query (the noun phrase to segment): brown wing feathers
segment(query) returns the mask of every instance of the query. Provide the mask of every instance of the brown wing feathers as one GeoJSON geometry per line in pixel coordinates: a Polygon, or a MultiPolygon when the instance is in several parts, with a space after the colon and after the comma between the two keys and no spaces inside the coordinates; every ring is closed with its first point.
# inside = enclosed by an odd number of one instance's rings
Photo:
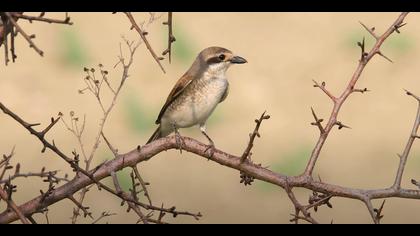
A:
{"type": "Polygon", "coordinates": [[[166,110],[177,97],[182,94],[182,93],[185,89],[191,82],[193,78],[187,74],[186,74],[182,77],[181,77],[175,85],[168,96],[168,97],[160,112],[156,121],[155,122],[156,124],[160,124],[161,119],[166,110]]]}

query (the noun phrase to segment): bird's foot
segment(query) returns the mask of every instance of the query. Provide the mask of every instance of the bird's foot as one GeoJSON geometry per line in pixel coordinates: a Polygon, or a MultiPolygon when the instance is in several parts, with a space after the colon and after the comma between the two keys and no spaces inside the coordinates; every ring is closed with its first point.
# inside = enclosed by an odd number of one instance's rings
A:
{"type": "Polygon", "coordinates": [[[185,143],[182,137],[178,131],[176,130],[175,129],[175,134],[176,144],[177,144],[179,151],[180,149],[180,154],[182,154],[183,145],[185,145],[185,143]]]}
{"type": "Polygon", "coordinates": [[[206,159],[210,160],[213,156],[216,148],[215,147],[213,142],[211,142],[207,147],[204,152],[205,154],[208,150],[209,151],[208,158],[206,159]]]}

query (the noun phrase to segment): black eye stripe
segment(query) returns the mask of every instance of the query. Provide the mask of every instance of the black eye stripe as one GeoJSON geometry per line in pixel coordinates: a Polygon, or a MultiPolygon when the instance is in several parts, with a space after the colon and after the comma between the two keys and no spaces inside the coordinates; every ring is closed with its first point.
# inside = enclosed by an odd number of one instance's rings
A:
{"type": "Polygon", "coordinates": [[[212,57],[207,60],[208,65],[209,64],[220,63],[222,60],[218,57],[220,56],[215,56],[217,57],[212,57]]]}
{"type": "Polygon", "coordinates": [[[218,63],[222,62],[225,58],[225,55],[224,54],[220,54],[220,55],[213,57],[212,57],[207,60],[207,64],[211,64],[218,63]]]}

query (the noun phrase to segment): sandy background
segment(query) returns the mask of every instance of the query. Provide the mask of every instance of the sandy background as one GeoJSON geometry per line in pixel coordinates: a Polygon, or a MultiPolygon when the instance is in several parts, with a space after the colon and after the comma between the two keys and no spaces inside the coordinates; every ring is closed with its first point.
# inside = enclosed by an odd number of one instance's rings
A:
{"type": "MultiPolygon", "coordinates": [[[[335,94],[341,93],[356,67],[361,52],[355,43],[365,36],[368,48],[374,42],[357,21],[376,27],[377,32],[383,32],[397,17],[399,13],[174,13],[174,33],[177,39],[173,52],[173,63],[163,62],[167,73],[163,74],[143,45],[138,49],[130,77],[105,128],[109,138],[121,152],[128,151],[147,140],[155,128],[154,121],[170,89],[192,62],[201,49],[214,45],[226,47],[247,59],[249,64],[232,67],[229,72],[230,92],[228,99],[218,107],[209,122],[208,131],[218,148],[234,154],[242,153],[254,124],[253,120],[265,110],[273,117],[262,125],[261,131],[262,137],[256,141],[253,158],[274,170],[293,175],[301,173],[318,136],[318,129],[310,125],[312,121],[310,106],[314,107],[319,117],[327,118],[333,105],[321,91],[312,87],[312,79],[326,82],[328,88],[335,94]]],[[[379,56],[374,58],[363,73],[358,86],[372,90],[369,94],[354,94],[348,99],[338,119],[353,129],[333,130],[322,152],[314,173],[330,183],[360,188],[380,188],[392,185],[398,162],[397,153],[402,152],[412,126],[416,110],[416,102],[404,94],[403,87],[419,94],[420,52],[420,14],[413,13],[408,16],[401,35],[392,35],[383,47],[383,52],[394,61],[393,65],[379,56]]],[[[122,36],[135,41],[138,37],[135,32],[129,30],[129,22],[123,14],[97,13],[71,13],[74,26],[19,22],[27,32],[36,34],[35,43],[46,53],[44,58],[39,57],[21,37],[17,38],[17,62],[8,66],[0,65],[0,100],[28,121],[46,123],[61,110],[67,117],[72,110],[79,116],[87,115],[87,128],[84,138],[86,146],[89,150],[99,125],[100,109],[93,97],[76,93],[83,87],[84,66],[90,67],[102,63],[110,72],[110,77],[117,81],[121,71],[112,69],[116,61],[122,36]]],[[[140,166],[144,178],[151,183],[150,190],[153,201],[193,212],[200,211],[204,216],[198,223],[288,223],[293,207],[283,190],[257,181],[250,187],[239,184],[239,173],[187,153],[180,154],[176,150],[163,153],[140,166]]],[[[42,147],[38,141],[9,117],[0,114],[0,152],[7,153],[16,145],[14,163],[21,162],[23,171],[37,171],[43,166],[71,173],[63,161],[50,152],[40,153],[42,147]]],[[[334,209],[322,207],[314,216],[322,222],[351,223],[371,223],[370,217],[362,202],[335,198],[331,200],[334,209]]],[[[114,223],[134,223],[138,220],[133,213],[125,213],[125,208],[118,207],[121,201],[106,193],[93,190],[87,195],[86,203],[97,217],[104,209],[118,214],[104,220],[114,223]]],[[[383,223],[419,223],[420,205],[415,200],[388,199],[384,211],[383,223]]],[[[14,200],[20,204],[31,199],[47,186],[40,181],[23,179],[15,182],[19,188],[14,200]]],[[[75,139],[60,122],[49,135],[67,153],[79,148],[75,139]]],[[[161,52],[166,48],[166,28],[161,24],[167,16],[163,16],[149,27],[149,39],[156,51],[161,52]]],[[[412,150],[404,177],[404,187],[410,187],[410,178],[420,179],[420,147],[417,142],[412,150]]],[[[49,216],[52,223],[69,223],[73,207],[71,201],[63,201],[49,208],[49,216]]],[[[101,146],[95,158],[95,164],[112,157],[105,146],[101,146]]],[[[167,217],[168,221],[175,223],[196,223],[193,219],[186,217],[167,217]]],[[[191,128],[181,133],[205,141],[198,129],[191,128]]],[[[311,191],[298,191],[298,197],[305,202],[311,191]]],[[[149,13],[135,13],[136,20],[147,19],[149,13]]],[[[120,174],[122,183],[128,183],[128,171],[120,174]]],[[[44,217],[39,214],[34,218],[43,223],[44,217]]],[[[90,219],[80,218],[79,222],[90,223],[90,219]]],[[[61,17],[61,13],[51,13],[50,17],[61,17]]],[[[381,201],[374,201],[376,207],[381,201]]]]}

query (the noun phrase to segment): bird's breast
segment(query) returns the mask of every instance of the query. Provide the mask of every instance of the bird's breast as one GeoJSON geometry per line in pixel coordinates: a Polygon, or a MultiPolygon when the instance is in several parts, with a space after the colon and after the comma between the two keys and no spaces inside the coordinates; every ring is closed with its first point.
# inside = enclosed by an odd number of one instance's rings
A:
{"type": "Polygon", "coordinates": [[[164,122],[174,123],[179,127],[189,127],[197,124],[201,124],[205,122],[217,106],[228,87],[228,82],[226,78],[222,77],[218,78],[213,77],[211,78],[203,78],[195,80],[185,90],[171,105],[165,113],[162,120],[164,122]]]}

